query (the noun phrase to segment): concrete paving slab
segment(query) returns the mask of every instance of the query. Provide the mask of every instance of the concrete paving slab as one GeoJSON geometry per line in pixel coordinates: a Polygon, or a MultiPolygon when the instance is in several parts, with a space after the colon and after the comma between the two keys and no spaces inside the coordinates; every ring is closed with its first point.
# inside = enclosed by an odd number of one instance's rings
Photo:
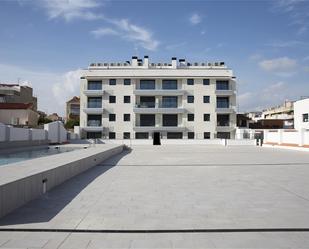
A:
{"type": "MultiPolygon", "coordinates": [[[[170,229],[179,230],[184,229],[253,228],[309,228],[309,153],[248,146],[233,146],[229,147],[200,145],[181,146],[169,145],[164,146],[134,146],[130,153],[125,152],[114,157],[57,187],[42,197],[8,215],[0,220],[0,228],[100,229],[170,229]]],[[[182,248],[208,248],[263,248],[267,245],[274,248],[306,248],[302,245],[309,246],[309,233],[257,233],[206,234],[198,235],[181,234],[177,235],[165,234],[151,235],[137,234],[108,236],[96,234],[86,236],[78,234],[69,235],[61,245],[63,249],[77,244],[81,247],[97,248],[112,247],[127,248],[131,247],[182,248]],[[75,236],[80,243],[74,242],[75,236]],[[195,242],[191,242],[192,237],[195,242]]]]}

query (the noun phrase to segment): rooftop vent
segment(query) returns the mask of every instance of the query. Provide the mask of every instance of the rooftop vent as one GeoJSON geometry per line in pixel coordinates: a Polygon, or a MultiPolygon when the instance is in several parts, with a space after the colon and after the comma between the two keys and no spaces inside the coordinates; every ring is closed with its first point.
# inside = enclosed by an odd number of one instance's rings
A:
{"type": "Polygon", "coordinates": [[[107,67],[108,67],[108,63],[104,63],[104,66],[107,67]]]}

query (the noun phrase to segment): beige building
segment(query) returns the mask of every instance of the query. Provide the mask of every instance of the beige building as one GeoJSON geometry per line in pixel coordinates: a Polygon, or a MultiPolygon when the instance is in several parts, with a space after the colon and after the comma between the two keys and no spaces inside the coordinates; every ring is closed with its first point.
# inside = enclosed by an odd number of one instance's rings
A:
{"type": "Polygon", "coordinates": [[[22,86],[18,84],[0,84],[0,103],[31,103],[33,107],[31,107],[35,112],[37,109],[37,99],[33,94],[33,90],[31,87],[27,86],[22,86]]]}
{"type": "Polygon", "coordinates": [[[143,60],[133,57],[131,62],[121,63],[92,63],[83,73],[81,80],[80,100],[81,106],[80,118],[81,136],[85,138],[91,138],[100,137],[114,139],[132,138],[137,139],[150,139],[152,136],[171,139],[197,139],[234,138],[236,126],[236,82],[232,70],[226,67],[224,63],[188,63],[183,59],[172,58],[171,63],[151,63],[146,55],[143,60]]]}
{"type": "Polygon", "coordinates": [[[38,123],[39,115],[36,111],[33,110],[33,107],[31,103],[26,104],[24,103],[0,103],[0,123],[3,123],[9,125],[19,126],[23,126],[36,127],[38,123]]]}
{"type": "Polygon", "coordinates": [[[80,98],[76,96],[73,97],[73,98],[66,102],[66,120],[79,120],[80,116],[80,98]]]}
{"type": "Polygon", "coordinates": [[[38,123],[39,114],[37,112],[37,98],[33,96],[33,90],[31,87],[18,85],[19,84],[0,84],[0,122],[5,124],[19,126],[24,126],[37,127],[38,123]]]}

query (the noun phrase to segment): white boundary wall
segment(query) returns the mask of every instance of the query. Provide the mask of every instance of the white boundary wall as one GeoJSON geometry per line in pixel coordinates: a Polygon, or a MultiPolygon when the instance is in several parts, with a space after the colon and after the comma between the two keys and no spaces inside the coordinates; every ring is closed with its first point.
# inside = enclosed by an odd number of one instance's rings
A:
{"type": "Polygon", "coordinates": [[[309,146],[309,130],[302,129],[300,130],[264,130],[264,144],[270,143],[275,144],[281,145],[288,144],[301,146],[305,146],[303,145],[309,146]]]}
{"type": "MultiPolygon", "coordinates": [[[[50,143],[62,143],[67,142],[68,138],[67,132],[63,125],[60,121],[58,121],[43,125],[45,129],[36,129],[18,128],[7,125],[0,123],[0,143],[18,142],[37,141],[44,141],[50,140],[50,143]]],[[[24,142],[23,145],[27,145],[24,142]]]]}

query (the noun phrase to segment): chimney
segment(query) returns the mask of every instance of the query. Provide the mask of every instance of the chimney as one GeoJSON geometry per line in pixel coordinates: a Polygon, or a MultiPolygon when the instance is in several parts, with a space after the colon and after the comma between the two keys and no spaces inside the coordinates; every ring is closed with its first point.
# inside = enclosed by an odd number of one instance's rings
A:
{"type": "Polygon", "coordinates": [[[148,56],[144,56],[144,63],[143,64],[144,68],[148,68],[149,66],[149,57],[148,56]]]}
{"type": "Polygon", "coordinates": [[[132,67],[137,67],[138,65],[138,60],[137,62],[138,58],[137,56],[132,56],[132,64],[131,62],[132,67]]]}
{"type": "Polygon", "coordinates": [[[186,62],[185,59],[179,59],[180,66],[186,66],[186,62]]]}
{"type": "Polygon", "coordinates": [[[172,57],[172,68],[175,69],[177,68],[177,58],[176,57],[172,57]]]}

